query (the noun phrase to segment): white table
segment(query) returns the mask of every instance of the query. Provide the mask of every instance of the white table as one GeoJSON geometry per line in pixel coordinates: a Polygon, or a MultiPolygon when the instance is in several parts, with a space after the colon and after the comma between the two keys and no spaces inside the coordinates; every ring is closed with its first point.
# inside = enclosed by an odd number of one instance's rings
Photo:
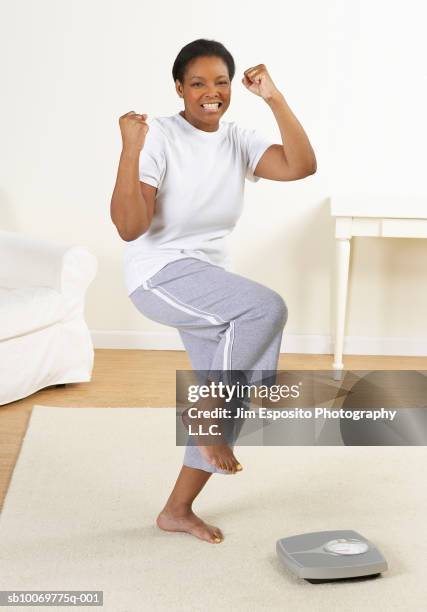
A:
{"type": "Polygon", "coordinates": [[[395,237],[414,238],[427,238],[427,197],[385,197],[361,195],[357,196],[333,196],[330,200],[331,214],[335,219],[336,259],[335,282],[335,328],[333,369],[338,372],[344,368],[343,361],[343,350],[347,300],[351,237],[357,236],[391,238],[395,237]]]}

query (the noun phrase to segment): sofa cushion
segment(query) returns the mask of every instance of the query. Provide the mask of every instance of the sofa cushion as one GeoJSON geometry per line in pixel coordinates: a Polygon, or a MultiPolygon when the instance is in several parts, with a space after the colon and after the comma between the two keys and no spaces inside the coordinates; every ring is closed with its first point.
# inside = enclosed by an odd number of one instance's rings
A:
{"type": "Polygon", "coordinates": [[[64,299],[60,293],[49,287],[31,287],[13,288],[0,287],[0,341],[20,336],[51,325],[63,319],[64,315],[64,299]]]}

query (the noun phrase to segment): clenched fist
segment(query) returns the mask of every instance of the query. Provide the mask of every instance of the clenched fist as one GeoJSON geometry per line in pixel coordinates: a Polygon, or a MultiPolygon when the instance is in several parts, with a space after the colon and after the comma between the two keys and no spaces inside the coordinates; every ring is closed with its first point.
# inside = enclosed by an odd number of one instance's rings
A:
{"type": "Polygon", "coordinates": [[[268,101],[281,95],[280,91],[276,87],[265,65],[263,63],[245,70],[242,82],[248,90],[268,101]]]}
{"type": "Polygon", "coordinates": [[[149,129],[149,127],[146,121],[148,114],[138,114],[133,111],[131,111],[120,117],[119,122],[122,138],[123,148],[141,151],[144,145],[146,135],[149,129]]]}

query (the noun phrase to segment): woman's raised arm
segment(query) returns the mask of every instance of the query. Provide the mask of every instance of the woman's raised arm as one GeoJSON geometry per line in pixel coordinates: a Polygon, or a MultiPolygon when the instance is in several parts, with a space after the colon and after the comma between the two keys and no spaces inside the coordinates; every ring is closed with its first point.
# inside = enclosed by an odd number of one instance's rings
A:
{"type": "Polygon", "coordinates": [[[134,240],[147,231],[151,223],[154,212],[156,188],[141,182],[139,178],[139,159],[149,127],[146,122],[147,114],[136,114],[133,110],[119,118],[123,146],[120,158],[116,182],[112,197],[110,210],[111,218],[116,227],[121,238],[126,241],[134,240]]]}

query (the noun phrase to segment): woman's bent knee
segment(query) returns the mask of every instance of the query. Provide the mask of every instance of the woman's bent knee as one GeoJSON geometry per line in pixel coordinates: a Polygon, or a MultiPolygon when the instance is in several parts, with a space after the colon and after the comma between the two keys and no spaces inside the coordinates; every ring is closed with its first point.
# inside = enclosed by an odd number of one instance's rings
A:
{"type": "Polygon", "coordinates": [[[275,291],[265,287],[262,293],[257,296],[257,300],[253,307],[258,316],[267,322],[276,329],[277,328],[283,328],[287,322],[288,314],[288,309],[284,300],[280,294],[275,291]]]}
{"type": "Polygon", "coordinates": [[[269,314],[274,322],[278,327],[284,327],[287,321],[288,315],[288,309],[286,304],[284,300],[281,295],[274,291],[273,291],[268,303],[269,309],[269,314]]]}

